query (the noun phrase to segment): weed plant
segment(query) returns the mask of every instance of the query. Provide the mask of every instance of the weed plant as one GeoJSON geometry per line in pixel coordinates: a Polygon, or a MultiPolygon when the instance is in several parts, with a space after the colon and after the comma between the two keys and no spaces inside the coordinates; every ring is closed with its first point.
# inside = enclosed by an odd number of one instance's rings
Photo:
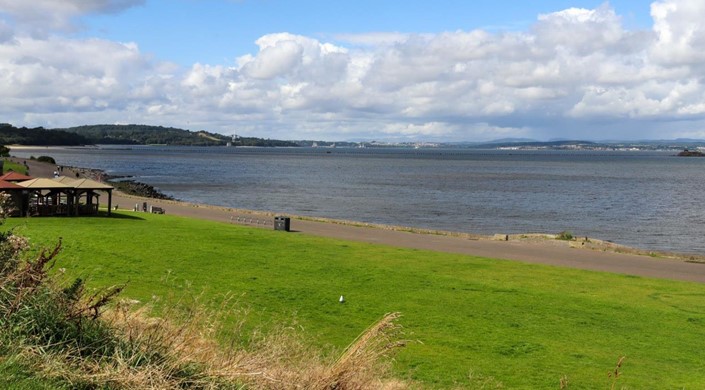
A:
{"type": "Polygon", "coordinates": [[[560,240],[564,240],[569,241],[573,240],[574,238],[573,234],[569,231],[562,231],[557,235],[556,239],[560,240]]]}

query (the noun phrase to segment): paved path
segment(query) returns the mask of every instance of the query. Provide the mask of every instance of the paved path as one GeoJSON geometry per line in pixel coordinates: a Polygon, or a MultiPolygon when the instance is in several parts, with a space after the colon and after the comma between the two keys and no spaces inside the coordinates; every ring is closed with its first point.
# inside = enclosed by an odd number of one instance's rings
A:
{"type": "MultiPolygon", "coordinates": [[[[474,240],[465,238],[397,231],[367,227],[361,227],[325,222],[291,219],[291,229],[297,234],[304,234],[402,247],[504,259],[607,272],[705,283],[705,264],[688,262],[673,259],[653,258],[648,256],[625,254],[568,247],[567,242],[537,242],[474,240]]],[[[133,209],[136,203],[145,201],[149,204],[162,207],[170,214],[230,223],[242,224],[269,229],[273,228],[273,216],[262,213],[255,213],[212,206],[196,205],[117,195],[112,200],[123,208],[133,209]]]]}
{"type": "MultiPolygon", "coordinates": [[[[550,265],[649,277],[705,283],[705,264],[672,259],[654,258],[648,256],[572,248],[564,242],[549,241],[541,242],[474,240],[466,238],[413,233],[366,227],[361,227],[332,223],[293,219],[291,223],[292,234],[304,234],[402,247],[512,260],[550,265]]],[[[132,210],[136,203],[146,202],[151,205],[162,207],[170,214],[230,223],[236,223],[272,229],[273,216],[262,213],[257,213],[214,206],[199,205],[177,202],[139,198],[117,193],[113,195],[113,205],[118,205],[121,210],[132,210]]],[[[28,161],[31,175],[39,177],[50,177],[56,167],[28,161]]],[[[65,176],[76,175],[73,171],[65,172],[65,176]]]]}

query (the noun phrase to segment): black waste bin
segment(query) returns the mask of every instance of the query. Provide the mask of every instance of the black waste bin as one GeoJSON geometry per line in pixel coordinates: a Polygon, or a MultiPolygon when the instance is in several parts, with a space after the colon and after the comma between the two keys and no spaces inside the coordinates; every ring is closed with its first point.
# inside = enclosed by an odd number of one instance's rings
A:
{"type": "Polygon", "coordinates": [[[276,216],[274,222],[274,230],[289,231],[290,231],[290,217],[276,216]]]}

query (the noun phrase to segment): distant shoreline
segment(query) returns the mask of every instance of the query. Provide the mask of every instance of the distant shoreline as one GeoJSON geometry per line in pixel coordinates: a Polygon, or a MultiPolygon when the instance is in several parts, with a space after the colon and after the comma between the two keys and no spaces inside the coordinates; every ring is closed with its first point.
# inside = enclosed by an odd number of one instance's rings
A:
{"type": "Polygon", "coordinates": [[[33,149],[52,150],[72,149],[83,148],[97,148],[100,146],[94,145],[72,145],[58,146],[26,145],[6,145],[11,150],[29,150],[33,149]]]}

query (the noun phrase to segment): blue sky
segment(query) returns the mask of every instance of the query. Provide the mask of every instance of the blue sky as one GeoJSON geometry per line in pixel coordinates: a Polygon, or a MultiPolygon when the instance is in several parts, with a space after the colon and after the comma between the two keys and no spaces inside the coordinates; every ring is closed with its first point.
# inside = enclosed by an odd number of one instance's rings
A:
{"type": "MultiPolygon", "coordinates": [[[[355,1],[287,0],[152,0],[118,14],[90,15],[83,19],[83,29],[77,35],[83,37],[95,37],[126,42],[138,42],[142,50],[159,58],[188,66],[197,62],[213,64],[229,64],[237,56],[256,51],[255,40],[268,33],[285,32],[333,41],[341,34],[359,34],[375,32],[436,33],[448,31],[481,29],[498,32],[527,30],[535,21],[538,15],[575,7],[592,9],[601,6],[605,1],[583,1],[557,0],[534,2],[510,0],[453,0],[404,2],[400,1],[359,0],[355,1]]],[[[623,19],[624,24],[629,28],[649,29],[652,23],[648,5],[644,1],[624,0],[608,2],[623,19]]]]}
{"type": "Polygon", "coordinates": [[[140,123],[280,139],[426,141],[480,141],[511,137],[533,138],[628,139],[705,138],[705,2],[692,0],[612,1],[561,0],[536,2],[439,0],[432,2],[381,1],[171,0],[0,0],[0,121],[22,126],[60,127],[101,123],[140,123]]]}

